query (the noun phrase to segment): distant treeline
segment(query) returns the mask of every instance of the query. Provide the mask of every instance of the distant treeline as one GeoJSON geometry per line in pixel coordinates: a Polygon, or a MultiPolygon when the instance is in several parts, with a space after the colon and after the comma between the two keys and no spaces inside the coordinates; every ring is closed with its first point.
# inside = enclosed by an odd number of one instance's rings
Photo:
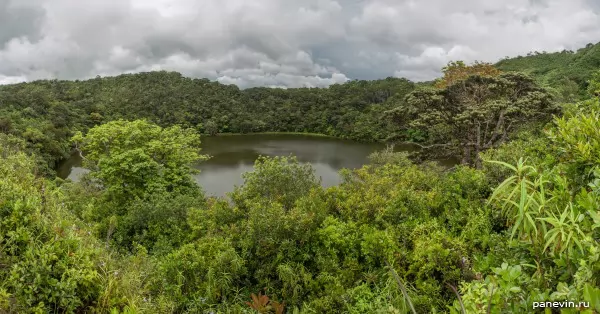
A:
{"type": "MultiPolygon", "coordinates": [[[[147,119],[161,126],[178,125],[194,128],[204,134],[267,132],[307,132],[363,141],[377,141],[400,138],[418,140],[419,135],[391,121],[385,113],[403,103],[406,95],[420,85],[431,85],[431,83],[415,83],[403,78],[389,78],[371,81],[354,81],[325,88],[298,88],[290,89],[256,88],[241,90],[233,85],[225,85],[205,79],[192,79],[175,72],[150,72],[74,81],[45,80],[11,85],[0,86],[0,132],[14,135],[26,139],[30,147],[52,168],[70,153],[69,138],[77,131],[85,131],[96,125],[117,119],[147,119]]],[[[517,70],[531,75],[564,100],[577,100],[583,95],[589,78],[594,69],[600,67],[600,44],[587,46],[576,53],[563,53],[541,54],[502,60],[495,66],[504,71],[517,70]]]]}

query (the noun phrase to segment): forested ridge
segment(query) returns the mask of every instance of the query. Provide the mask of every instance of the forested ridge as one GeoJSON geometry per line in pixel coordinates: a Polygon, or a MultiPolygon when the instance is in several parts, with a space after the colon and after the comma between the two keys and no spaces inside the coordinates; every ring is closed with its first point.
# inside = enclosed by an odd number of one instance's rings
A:
{"type": "MultiPolygon", "coordinates": [[[[175,72],[150,72],[78,81],[43,80],[34,82],[0,86],[0,131],[26,139],[30,146],[50,164],[49,169],[53,169],[59,160],[68,156],[71,147],[68,141],[75,131],[85,131],[96,125],[117,119],[136,119],[145,118],[161,126],[180,125],[193,128],[204,134],[266,132],[292,132],[315,133],[363,141],[407,140],[421,142],[425,140],[423,133],[392,121],[387,111],[395,109],[405,100],[405,96],[417,87],[430,86],[435,82],[415,83],[399,78],[368,81],[354,81],[325,88],[254,88],[242,90],[233,85],[225,85],[205,79],[192,79],[175,72]]],[[[504,72],[515,71],[527,73],[559,101],[570,102],[585,98],[588,82],[596,68],[600,67],[600,44],[590,45],[576,52],[542,53],[502,60],[495,65],[504,72]]]]}
{"type": "Polygon", "coordinates": [[[551,313],[538,302],[555,301],[584,301],[588,305],[562,309],[562,313],[600,313],[600,43],[575,52],[543,53],[503,60],[496,64],[451,62],[442,71],[444,76],[430,83],[415,83],[399,78],[350,82],[325,88],[272,89],[254,88],[244,90],[203,79],[191,79],[172,72],[141,73],[79,81],[44,81],[0,86],[0,313],[532,313],[551,313]],[[206,159],[201,150],[203,136],[253,132],[290,132],[315,133],[362,141],[415,142],[424,149],[416,156],[394,151],[393,147],[371,154],[370,163],[359,169],[342,169],[342,184],[323,189],[311,165],[298,162],[295,157],[262,157],[227,198],[206,197],[192,177],[192,164],[206,159]],[[78,182],[56,178],[52,169],[73,151],[80,154],[89,173],[78,182]],[[460,157],[461,164],[446,170],[428,159],[443,156],[460,157]]]}
{"type": "Polygon", "coordinates": [[[566,50],[554,53],[540,52],[531,52],[524,56],[519,56],[515,58],[506,58],[500,61],[496,65],[497,68],[504,71],[517,71],[529,74],[536,78],[540,82],[554,88],[564,100],[572,101],[581,97],[585,97],[585,93],[589,79],[600,65],[600,44],[590,44],[576,51],[566,50]]]}
{"type": "Polygon", "coordinates": [[[200,132],[212,135],[219,133],[281,132],[308,132],[366,141],[383,140],[394,132],[381,118],[381,113],[394,107],[394,99],[402,97],[414,89],[415,84],[407,80],[392,78],[376,81],[355,81],[325,89],[311,88],[289,89],[257,88],[242,90],[233,85],[225,85],[205,79],[191,79],[174,72],[150,72],[94,79],[80,82],[64,81],[39,81],[14,85],[0,86],[0,130],[24,138],[46,158],[55,162],[58,158],[66,157],[69,150],[68,140],[75,130],[86,130],[95,125],[116,119],[132,119],[145,118],[162,126],[178,124],[196,129],[200,132]]]}

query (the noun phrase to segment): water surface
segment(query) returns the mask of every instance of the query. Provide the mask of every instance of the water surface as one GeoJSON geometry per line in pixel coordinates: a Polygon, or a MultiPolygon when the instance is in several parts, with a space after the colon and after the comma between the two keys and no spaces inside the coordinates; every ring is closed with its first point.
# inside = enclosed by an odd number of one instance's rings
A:
{"type": "MultiPolygon", "coordinates": [[[[358,168],[368,162],[368,155],[375,151],[385,148],[385,144],[377,143],[364,143],[333,138],[304,135],[280,134],[251,134],[249,135],[233,135],[202,138],[202,153],[212,156],[208,161],[201,162],[194,167],[202,171],[195,176],[196,181],[201,185],[208,195],[223,196],[228,192],[233,191],[234,186],[243,184],[242,174],[253,170],[254,161],[260,156],[287,156],[291,154],[297,157],[300,162],[311,163],[324,188],[340,183],[339,170],[343,168],[358,168]]],[[[59,177],[76,180],[88,170],[81,168],[81,157],[75,153],[71,158],[61,164],[57,171],[59,177]]],[[[418,149],[411,145],[397,145],[395,150],[412,151],[418,149]]]]}

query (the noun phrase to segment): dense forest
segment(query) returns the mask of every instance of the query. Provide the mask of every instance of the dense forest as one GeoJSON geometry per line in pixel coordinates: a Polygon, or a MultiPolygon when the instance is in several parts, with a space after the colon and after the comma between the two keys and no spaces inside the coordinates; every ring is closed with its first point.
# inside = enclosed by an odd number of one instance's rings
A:
{"type": "Polygon", "coordinates": [[[552,87],[560,96],[562,100],[571,101],[585,97],[585,92],[587,84],[590,78],[600,65],[600,45],[590,44],[576,51],[563,50],[562,52],[551,53],[543,52],[532,52],[525,56],[521,56],[514,58],[507,58],[501,61],[496,64],[497,68],[504,71],[517,71],[531,75],[542,84],[552,87]]]}
{"type": "Polygon", "coordinates": [[[561,309],[563,313],[600,313],[600,43],[573,52],[539,53],[500,61],[496,64],[452,62],[442,69],[443,76],[433,82],[417,83],[397,78],[372,81],[354,81],[325,88],[274,89],[262,88],[241,89],[202,79],[190,79],[169,71],[133,74],[79,81],[50,80],[0,86],[0,313],[532,313],[551,313],[545,302],[576,301],[575,307],[561,309]],[[361,141],[412,142],[424,148],[416,156],[394,151],[392,147],[372,154],[368,166],[342,170],[342,184],[322,189],[311,165],[298,162],[294,156],[256,159],[254,171],[244,174],[244,182],[225,198],[207,197],[192,178],[192,164],[208,158],[202,154],[202,137],[245,132],[293,132],[322,134],[361,141]],[[89,172],[78,182],[56,178],[54,170],[59,162],[74,152],[80,153],[89,172]],[[428,158],[456,155],[463,163],[447,170],[428,158]]]}
{"type": "Polygon", "coordinates": [[[415,84],[405,79],[390,78],[378,81],[355,81],[341,85],[335,85],[327,89],[287,89],[257,88],[242,90],[233,85],[225,85],[205,79],[191,79],[174,72],[151,72],[94,79],[80,82],[62,81],[39,81],[0,87],[0,131],[23,138],[44,158],[49,161],[52,169],[58,160],[67,156],[70,149],[69,140],[75,130],[85,131],[96,125],[117,119],[135,119],[144,118],[161,126],[179,125],[212,135],[219,133],[278,132],[300,132],[317,133],[352,139],[368,141],[381,140],[393,134],[394,129],[380,118],[382,112],[393,108],[396,100],[413,90],[415,84]]]}

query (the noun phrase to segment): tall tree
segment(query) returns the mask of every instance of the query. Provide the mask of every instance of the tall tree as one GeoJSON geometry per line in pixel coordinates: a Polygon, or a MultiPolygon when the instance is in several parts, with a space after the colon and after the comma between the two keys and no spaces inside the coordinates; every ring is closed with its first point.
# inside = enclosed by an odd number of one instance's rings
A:
{"type": "Polygon", "coordinates": [[[443,77],[436,82],[435,87],[438,88],[445,88],[457,82],[465,79],[471,76],[476,75],[488,77],[497,77],[501,72],[491,64],[477,61],[471,65],[467,65],[462,61],[449,62],[447,66],[442,69],[443,77]]]}
{"type": "Polygon", "coordinates": [[[425,148],[435,148],[434,155],[461,155],[462,163],[480,167],[479,153],[490,148],[495,147],[507,140],[509,134],[525,123],[550,119],[557,109],[549,93],[538,85],[528,76],[516,73],[505,73],[495,77],[475,75],[455,81],[441,89],[430,88],[416,90],[407,96],[405,104],[393,111],[394,115],[402,116],[408,127],[426,133],[430,145],[425,148]]]}
{"type": "Polygon", "coordinates": [[[73,141],[83,154],[86,167],[92,171],[91,175],[99,181],[112,194],[130,198],[136,196],[142,196],[157,189],[171,191],[179,187],[191,185],[193,181],[191,177],[192,170],[191,164],[204,158],[200,153],[200,137],[194,129],[183,129],[178,126],[163,128],[143,120],[129,121],[117,120],[92,128],[84,137],[80,131],[73,137],[73,141]]]}

